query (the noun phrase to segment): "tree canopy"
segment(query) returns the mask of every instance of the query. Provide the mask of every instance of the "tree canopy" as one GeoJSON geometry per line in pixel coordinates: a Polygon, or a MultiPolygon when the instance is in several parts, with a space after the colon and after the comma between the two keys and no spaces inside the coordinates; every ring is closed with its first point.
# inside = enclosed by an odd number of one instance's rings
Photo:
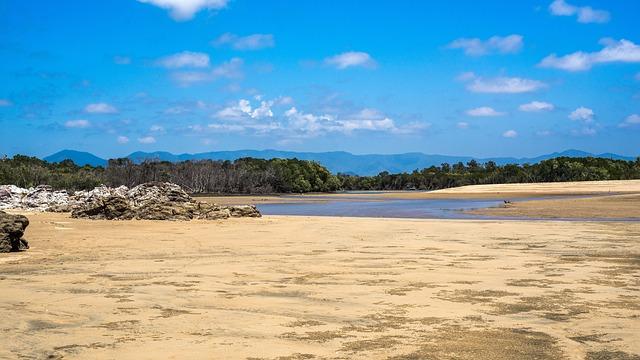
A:
{"type": "Polygon", "coordinates": [[[640,158],[630,161],[588,157],[584,158],[559,157],[534,164],[518,165],[514,164],[498,165],[492,161],[482,164],[472,160],[467,163],[444,164],[406,173],[392,174],[384,171],[375,176],[334,175],[323,166],[316,162],[296,159],[265,159],[244,158],[233,161],[200,160],[173,163],[162,161],[147,161],[137,164],[126,158],[109,160],[106,167],[79,166],[68,160],[57,163],[49,163],[34,157],[17,155],[0,160],[0,183],[28,187],[46,184],[58,189],[76,190],[91,189],[100,184],[111,186],[125,185],[131,187],[148,181],[166,181],[176,183],[193,193],[250,194],[324,192],[343,190],[432,190],[467,185],[530,182],[545,182],[640,179],[640,158]]]}

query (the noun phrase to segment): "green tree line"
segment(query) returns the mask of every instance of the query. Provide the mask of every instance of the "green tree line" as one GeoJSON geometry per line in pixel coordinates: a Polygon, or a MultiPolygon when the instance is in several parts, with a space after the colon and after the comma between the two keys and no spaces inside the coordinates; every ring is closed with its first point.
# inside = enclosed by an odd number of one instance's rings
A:
{"type": "Polygon", "coordinates": [[[0,184],[11,184],[23,187],[32,187],[46,183],[56,189],[78,190],[91,189],[101,184],[112,186],[125,185],[131,187],[148,181],[166,181],[176,183],[193,193],[247,194],[329,192],[343,190],[433,190],[467,185],[530,182],[545,182],[640,179],[640,157],[634,161],[617,160],[602,158],[580,158],[560,157],[533,164],[518,165],[514,164],[500,165],[490,161],[482,164],[472,160],[467,163],[444,164],[406,173],[393,174],[386,172],[373,176],[334,175],[317,162],[294,159],[273,159],[269,160],[246,158],[230,161],[203,160],[178,162],[147,161],[137,164],[126,158],[109,160],[107,167],[78,166],[68,159],[59,163],[49,163],[34,157],[16,155],[11,158],[0,159],[0,184]]]}

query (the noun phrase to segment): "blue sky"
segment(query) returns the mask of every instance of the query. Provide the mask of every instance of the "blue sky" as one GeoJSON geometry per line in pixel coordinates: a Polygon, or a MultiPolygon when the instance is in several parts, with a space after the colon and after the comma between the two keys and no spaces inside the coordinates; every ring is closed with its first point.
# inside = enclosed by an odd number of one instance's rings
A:
{"type": "Polygon", "coordinates": [[[0,153],[44,156],[65,148],[88,151],[104,157],[122,156],[137,150],[164,150],[176,153],[244,149],[276,149],[302,151],[348,151],[356,153],[389,153],[414,152],[484,156],[528,156],[574,148],[588,151],[640,155],[640,32],[638,25],[639,1],[556,0],[524,1],[349,1],[166,0],[58,1],[9,0],[0,2],[0,153]]]}

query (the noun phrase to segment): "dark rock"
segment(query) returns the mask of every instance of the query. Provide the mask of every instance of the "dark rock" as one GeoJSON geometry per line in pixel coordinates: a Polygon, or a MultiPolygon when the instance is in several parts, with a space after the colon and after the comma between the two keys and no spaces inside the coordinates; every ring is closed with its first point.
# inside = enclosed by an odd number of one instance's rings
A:
{"type": "Polygon", "coordinates": [[[240,205],[238,206],[232,206],[228,207],[231,217],[261,217],[261,215],[255,205],[240,205]]]}
{"type": "Polygon", "coordinates": [[[25,250],[29,248],[28,243],[23,237],[26,228],[29,224],[28,220],[25,216],[19,215],[13,215],[0,211],[0,253],[5,252],[25,250]]]}

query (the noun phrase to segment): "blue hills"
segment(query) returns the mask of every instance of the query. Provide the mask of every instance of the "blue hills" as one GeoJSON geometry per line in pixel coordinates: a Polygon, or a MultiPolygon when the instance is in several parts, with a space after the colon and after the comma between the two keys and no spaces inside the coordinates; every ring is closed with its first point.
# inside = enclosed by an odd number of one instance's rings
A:
{"type": "MultiPolygon", "coordinates": [[[[281,158],[293,158],[317,161],[334,173],[344,173],[362,175],[375,175],[383,171],[387,171],[391,173],[407,172],[445,163],[467,162],[473,159],[482,163],[489,161],[493,161],[500,165],[511,163],[515,164],[536,163],[540,161],[557,157],[597,157],[621,160],[635,160],[632,157],[609,153],[599,154],[594,154],[578,150],[569,150],[527,158],[504,157],[482,158],[467,156],[454,156],[434,154],[414,153],[392,154],[372,154],[358,155],[343,151],[327,152],[300,152],[269,150],[238,150],[234,151],[220,151],[189,154],[174,154],[167,152],[134,152],[126,157],[137,163],[149,160],[176,162],[190,160],[235,160],[239,158],[248,157],[264,159],[281,158]]],[[[49,162],[58,162],[69,159],[80,165],[105,166],[108,161],[90,153],[71,150],[63,150],[42,159],[49,162]]]]}

